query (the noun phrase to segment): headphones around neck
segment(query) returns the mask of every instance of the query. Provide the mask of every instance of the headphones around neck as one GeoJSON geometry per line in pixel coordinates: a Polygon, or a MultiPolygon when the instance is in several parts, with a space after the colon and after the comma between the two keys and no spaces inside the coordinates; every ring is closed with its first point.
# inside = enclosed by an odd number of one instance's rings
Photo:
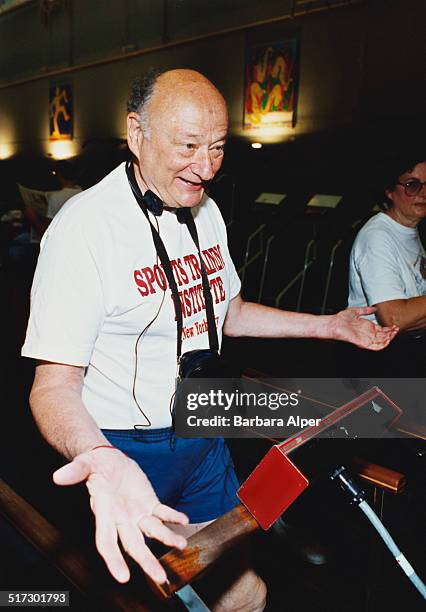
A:
{"type": "MultiPolygon", "coordinates": [[[[161,216],[164,209],[164,203],[157,195],[150,190],[147,190],[143,196],[136,180],[132,161],[128,161],[126,164],[126,172],[129,184],[133,194],[140,207],[149,211],[155,216],[161,216]]],[[[176,208],[175,213],[179,223],[185,224],[188,218],[188,214],[191,215],[191,208],[176,208]]]]}

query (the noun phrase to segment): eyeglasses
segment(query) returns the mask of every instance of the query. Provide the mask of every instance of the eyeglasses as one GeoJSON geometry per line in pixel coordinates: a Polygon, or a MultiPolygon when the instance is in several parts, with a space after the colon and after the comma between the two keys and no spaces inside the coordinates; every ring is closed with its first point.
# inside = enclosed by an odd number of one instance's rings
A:
{"type": "Polygon", "coordinates": [[[399,182],[396,184],[403,186],[405,191],[406,196],[414,196],[418,194],[419,194],[422,189],[423,186],[426,185],[426,181],[421,181],[418,179],[410,179],[410,180],[403,182],[399,182]]]}

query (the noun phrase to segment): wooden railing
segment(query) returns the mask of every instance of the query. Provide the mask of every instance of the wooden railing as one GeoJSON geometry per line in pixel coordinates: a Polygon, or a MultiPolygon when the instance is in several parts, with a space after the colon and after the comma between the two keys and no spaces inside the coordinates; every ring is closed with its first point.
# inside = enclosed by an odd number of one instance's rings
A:
{"type": "Polygon", "coordinates": [[[89,600],[87,609],[100,610],[111,610],[127,612],[148,612],[154,610],[165,610],[169,607],[161,604],[147,586],[142,572],[135,572],[132,581],[126,585],[119,585],[108,574],[102,562],[93,545],[84,551],[74,546],[49,522],[33,507],[15,492],[8,484],[0,479],[0,513],[45,559],[56,567],[73,587],[89,600]]]}
{"type": "MultiPolygon", "coordinates": [[[[87,550],[83,551],[73,545],[50,523],[36,510],[10,487],[0,479],[0,514],[30,543],[35,547],[48,562],[52,563],[79,592],[93,602],[93,606],[98,609],[131,612],[143,612],[166,609],[168,606],[155,597],[148,587],[142,572],[136,568],[132,569],[132,581],[126,585],[119,585],[108,574],[92,543],[88,542],[87,550]]],[[[178,589],[190,582],[221,556],[221,554],[258,528],[257,523],[245,508],[240,505],[228,513],[191,537],[184,551],[171,550],[160,560],[165,568],[170,581],[167,588],[153,588],[160,597],[168,598],[178,589]]],[[[353,460],[352,467],[356,475],[382,492],[386,491],[397,494],[404,490],[405,478],[403,474],[358,458],[353,460]]]]}

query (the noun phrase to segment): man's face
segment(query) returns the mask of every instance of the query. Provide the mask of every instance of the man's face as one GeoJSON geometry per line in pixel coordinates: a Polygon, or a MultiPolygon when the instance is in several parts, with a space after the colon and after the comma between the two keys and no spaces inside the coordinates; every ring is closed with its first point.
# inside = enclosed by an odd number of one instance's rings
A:
{"type": "Polygon", "coordinates": [[[225,103],[218,93],[201,84],[190,92],[177,90],[170,105],[170,96],[161,96],[162,92],[161,88],[156,89],[148,107],[148,132],[144,135],[142,129],[136,126],[137,119],[130,114],[129,119],[133,126],[129,125],[129,146],[132,141],[131,149],[139,161],[139,172],[143,187],[151,190],[158,195],[168,207],[191,207],[199,204],[204,193],[206,183],[212,179],[219,169],[222,163],[228,123],[225,103]],[[131,132],[133,128],[133,141],[131,132]]]}
{"type": "MultiPolygon", "coordinates": [[[[403,185],[397,184],[393,190],[386,192],[387,197],[392,201],[393,206],[389,213],[394,218],[403,225],[410,227],[416,227],[422,218],[426,217],[426,186],[424,185],[417,195],[407,195],[403,185]]],[[[416,165],[412,170],[401,175],[398,180],[399,183],[407,183],[415,179],[422,181],[426,181],[426,161],[416,165]]]]}

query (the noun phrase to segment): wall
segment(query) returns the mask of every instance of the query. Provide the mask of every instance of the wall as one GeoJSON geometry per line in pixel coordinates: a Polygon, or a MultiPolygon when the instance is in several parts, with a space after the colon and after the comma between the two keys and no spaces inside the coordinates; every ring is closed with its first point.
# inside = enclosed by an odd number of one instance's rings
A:
{"type": "Polygon", "coordinates": [[[51,15],[46,28],[41,23],[34,4],[0,17],[0,138],[0,158],[11,152],[30,151],[40,153],[52,152],[48,137],[47,107],[49,83],[70,82],[73,87],[75,120],[72,155],[78,153],[87,139],[125,136],[125,101],[129,84],[134,76],[152,66],[169,68],[183,66],[201,70],[218,85],[229,103],[231,130],[233,136],[259,140],[259,133],[242,129],[242,115],[244,50],[246,45],[277,40],[294,35],[300,39],[300,78],[297,123],[295,128],[282,129],[277,139],[284,140],[353,124],[397,131],[424,122],[424,100],[422,96],[424,44],[423,28],[425,7],[424,0],[374,0],[238,31],[154,51],[145,54],[18,85],[7,86],[7,81],[66,66],[116,56],[126,51],[160,45],[161,41],[203,34],[261,18],[266,19],[287,11],[292,2],[274,2],[203,0],[203,11],[199,10],[201,0],[175,0],[167,3],[167,28],[164,27],[164,3],[160,0],[89,0],[73,0],[70,11],[61,9],[51,15]]]}

